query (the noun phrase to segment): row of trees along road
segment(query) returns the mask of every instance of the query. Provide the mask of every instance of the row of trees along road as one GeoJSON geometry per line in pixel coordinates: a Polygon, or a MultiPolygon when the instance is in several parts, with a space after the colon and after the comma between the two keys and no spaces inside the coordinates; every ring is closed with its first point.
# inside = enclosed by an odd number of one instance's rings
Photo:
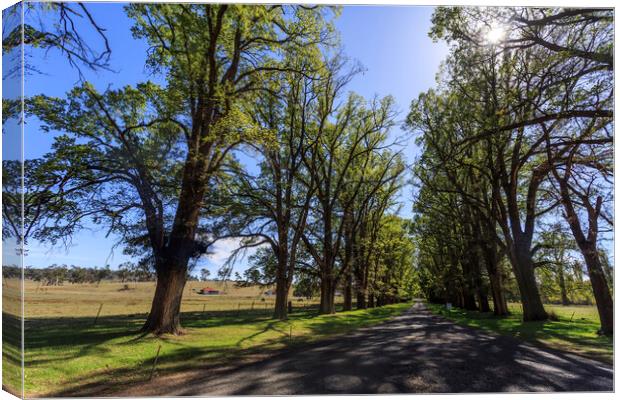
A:
{"type": "Polygon", "coordinates": [[[258,277],[265,283],[276,283],[276,318],[286,319],[288,294],[295,279],[319,279],[321,313],[333,313],[336,288],[344,287],[345,309],[351,309],[354,291],[358,307],[393,302],[411,289],[412,248],[408,223],[392,214],[405,167],[397,144],[390,142],[388,133],[396,118],[392,98],[366,100],[357,95],[344,93],[347,84],[360,69],[346,61],[339,51],[332,20],[338,9],[300,6],[242,6],[203,4],[130,4],[124,9],[133,20],[132,35],[148,42],[147,66],[166,82],[162,86],[150,82],[102,91],[84,81],[61,99],[37,95],[26,100],[27,115],[40,119],[43,129],[57,133],[51,152],[35,162],[28,161],[26,171],[32,170],[27,193],[43,188],[43,194],[25,197],[39,200],[36,207],[28,207],[46,219],[37,223],[33,214],[25,217],[34,228],[32,237],[51,242],[66,240],[90,223],[106,226],[109,232],[119,237],[125,252],[154,267],[157,282],[151,310],[142,330],[159,334],[180,332],[180,304],[190,267],[218,240],[227,237],[243,238],[241,249],[258,246],[262,261],[258,277]],[[238,159],[244,153],[258,160],[258,171],[238,159]]]}
{"type": "Polygon", "coordinates": [[[487,291],[491,291],[495,314],[502,315],[508,313],[503,285],[502,262],[507,258],[517,283],[525,321],[545,320],[548,316],[543,307],[535,271],[554,263],[542,250],[556,245],[544,234],[552,223],[562,220],[571,233],[585,263],[604,333],[613,333],[613,303],[608,279],[601,263],[600,234],[613,226],[611,212],[613,181],[613,10],[595,9],[485,8],[438,8],[433,15],[432,38],[450,43],[450,54],[439,77],[439,88],[422,94],[412,105],[406,124],[416,133],[422,152],[415,168],[415,180],[419,188],[415,203],[415,222],[423,288],[429,297],[452,301],[468,309],[488,310],[487,291]],[[484,271],[489,278],[488,288],[481,276],[484,271]]]}

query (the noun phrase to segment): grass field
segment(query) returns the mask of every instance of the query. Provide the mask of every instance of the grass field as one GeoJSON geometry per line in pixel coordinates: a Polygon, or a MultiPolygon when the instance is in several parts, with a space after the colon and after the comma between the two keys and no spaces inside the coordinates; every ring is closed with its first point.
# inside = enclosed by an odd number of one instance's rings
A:
{"type": "Polygon", "coordinates": [[[541,345],[577,353],[611,363],[613,362],[613,338],[598,335],[597,332],[600,327],[600,323],[595,306],[575,306],[545,305],[546,311],[554,313],[557,317],[557,321],[522,322],[522,309],[520,303],[509,303],[511,315],[504,317],[497,317],[490,313],[482,313],[454,308],[448,311],[443,305],[428,304],[431,311],[463,325],[479,328],[512,336],[541,345]]]}
{"type": "MultiPolygon", "coordinates": [[[[225,296],[199,296],[191,290],[206,286],[222,289],[220,282],[191,282],[184,296],[182,308],[182,323],[186,332],[183,336],[141,337],[136,332],[144,321],[154,289],[153,283],[136,284],[131,290],[121,290],[125,285],[118,283],[102,283],[98,288],[94,285],[70,285],[42,289],[33,282],[26,282],[25,359],[26,381],[25,396],[60,395],[74,393],[79,389],[82,394],[104,394],[105,390],[148,379],[158,350],[161,345],[156,371],[160,374],[182,370],[225,364],[232,359],[260,354],[288,346],[301,344],[383,321],[404,311],[410,305],[404,304],[318,317],[316,308],[317,300],[294,300],[295,308],[289,321],[281,322],[271,318],[273,297],[261,295],[264,291],[257,288],[237,288],[227,285],[225,296]],[[95,324],[95,318],[100,306],[101,314],[95,324]]],[[[19,361],[18,350],[15,341],[6,341],[2,364],[5,371],[15,371],[19,361]]],[[[19,320],[4,308],[3,321],[4,329],[19,325],[19,320]]],[[[4,300],[14,301],[17,292],[5,286],[4,300]]],[[[5,379],[5,383],[20,382],[19,375],[5,379]]],[[[8,286],[16,287],[18,281],[13,281],[8,286]]]]}
{"type": "MultiPolygon", "coordinates": [[[[100,316],[144,314],[150,310],[151,302],[155,287],[153,282],[124,283],[116,282],[103,282],[99,284],[67,284],[60,286],[42,286],[37,282],[25,281],[25,313],[27,318],[62,316],[95,316],[101,307],[100,316]]],[[[231,282],[212,281],[204,282],[191,281],[186,284],[183,295],[182,312],[246,310],[270,310],[275,302],[275,296],[263,295],[267,288],[251,287],[237,287],[231,282]],[[196,292],[204,287],[217,289],[226,294],[218,295],[200,295],[196,292]]],[[[17,304],[18,289],[19,281],[9,279],[4,288],[3,299],[12,304],[17,304]]],[[[319,299],[292,299],[296,308],[318,303],[319,299]]],[[[17,315],[18,309],[8,310],[4,310],[17,315]]]]}

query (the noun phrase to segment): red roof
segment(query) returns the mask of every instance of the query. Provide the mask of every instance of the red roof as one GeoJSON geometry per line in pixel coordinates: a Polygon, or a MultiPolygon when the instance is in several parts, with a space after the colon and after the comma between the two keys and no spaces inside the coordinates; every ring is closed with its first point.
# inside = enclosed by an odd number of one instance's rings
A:
{"type": "Polygon", "coordinates": [[[210,287],[206,287],[201,289],[203,291],[217,291],[217,289],[209,288],[210,287]]]}

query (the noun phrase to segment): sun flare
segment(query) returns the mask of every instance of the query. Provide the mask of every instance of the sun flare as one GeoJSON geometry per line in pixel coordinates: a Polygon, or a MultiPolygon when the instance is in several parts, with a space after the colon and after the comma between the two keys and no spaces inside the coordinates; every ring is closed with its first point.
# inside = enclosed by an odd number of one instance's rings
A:
{"type": "Polygon", "coordinates": [[[506,34],[505,30],[503,27],[499,26],[494,26],[487,32],[486,36],[487,42],[491,44],[496,44],[503,40],[506,34]]]}

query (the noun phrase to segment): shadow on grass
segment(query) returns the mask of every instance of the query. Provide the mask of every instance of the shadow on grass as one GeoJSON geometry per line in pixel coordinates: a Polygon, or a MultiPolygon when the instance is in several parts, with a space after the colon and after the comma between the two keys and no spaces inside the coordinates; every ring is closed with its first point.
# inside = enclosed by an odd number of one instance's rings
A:
{"type": "Polygon", "coordinates": [[[444,392],[495,392],[511,390],[545,391],[610,390],[613,373],[582,358],[558,351],[543,352],[507,336],[489,335],[480,330],[461,327],[438,316],[413,311],[371,328],[354,332],[344,337],[338,336],[312,343],[312,338],[326,332],[341,332],[351,327],[357,327],[390,315],[390,310],[374,309],[363,315],[354,314],[315,318],[308,327],[310,333],[289,343],[284,334],[249,349],[199,349],[177,348],[162,357],[157,369],[161,377],[148,381],[152,358],[147,359],[138,367],[117,369],[102,375],[95,371],[80,379],[79,385],[51,394],[55,396],[96,396],[117,395],[121,385],[139,385],[133,395],[149,396],[174,395],[188,396],[226,393],[234,395],[261,394],[281,394],[282,387],[300,394],[326,394],[325,378],[340,375],[357,378],[360,384],[346,391],[351,394],[383,392],[387,386],[389,393],[444,392]],[[287,346],[274,353],[273,345],[287,346]],[[239,356],[261,355],[258,359],[239,356]],[[174,378],[167,374],[183,371],[174,378]]]}
{"type": "Polygon", "coordinates": [[[595,322],[581,318],[570,321],[567,317],[561,317],[556,321],[530,321],[526,322],[521,320],[521,315],[517,313],[504,317],[500,317],[490,313],[483,313],[454,308],[448,312],[442,305],[430,304],[428,306],[434,313],[445,317],[460,324],[492,331],[516,337],[546,348],[553,348],[575,352],[604,362],[611,363],[613,359],[613,337],[597,335],[598,326],[595,322]]]}
{"type": "Polygon", "coordinates": [[[21,349],[21,320],[9,314],[2,313],[2,368],[3,366],[2,378],[3,384],[2,389],[16,396],[21,397],[21,360],[22,356],[21,349]]]}
{"type": "MultiPolygon", "coordinates": [[[[359,327],[379,322],[394,314],[394,309],[375,308],[360,314],[339,314],[328,316],[318,316],[318,309],[299,310],[291,314],[288,323],[275,320],[261,310],[237,312],[233,311],[191,312],[183,313],[181,318],[183,327],[190,330],[233,325],[249,325],[259,330],[242,338],[233,345],[201,347],[180,341],[176,337],[145,335],[138,332],[144,322],[145,315],[101,317],[94,324],[94,318],[81,317],[43,318],[34,318],[26,321],[26,368],[53,369],[59,363],[89,356],[105,358],[110,350],[101,345],[126,346],[129,352],[135,346],[150,342],[161,342],[174,344],[165,353],[160,355],[157,362],[157,373],[163,375],[191,369],[209,369],[229,366],[234,359],[238,363],[249,357],[253,359],[299,347],[330,335],[348,332],[359,327]],[[303,336],[289,337],[289,328],[297,323],[303,325],[305,332],[303,336]],[[277,337],[261,339],[259,344],[252,344],[252,340],[266,333],[276,333],[277,337]],[[52,356],[57,349],[58,356],[52,356]],[[266,325],[255,327],[257,323],[266,325]]],[[[40,393],[41,387],[27,395],[64,396],[98,396],[117,391],[120,385],[128,385],[147,381],[156,355],[146,353],[144,359],[119,368],[98,368],[91,371],[86,370],[78,376],[64,377],[65,382],[57,382],[64,387],[48,393],[40,393]]],[[[9,320],[17,318],[6,315],[9,320]]]]}

